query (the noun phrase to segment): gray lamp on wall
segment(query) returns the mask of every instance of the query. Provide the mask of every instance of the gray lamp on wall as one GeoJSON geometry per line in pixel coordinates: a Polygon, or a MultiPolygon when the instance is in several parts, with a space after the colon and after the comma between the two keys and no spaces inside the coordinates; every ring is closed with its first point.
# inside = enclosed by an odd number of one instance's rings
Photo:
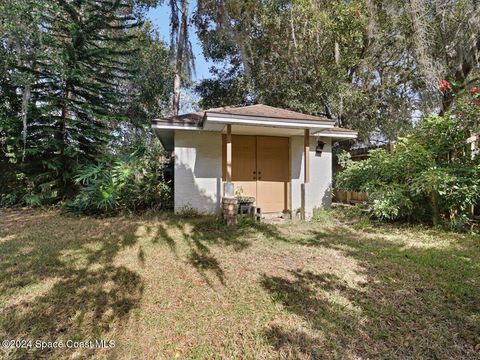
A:
{"type": "Polygon", "coordinates": [[[315,149],[315,152],[316,156],[321,156],[322,153],[324,148],[325,144],[323,141],[319,140],[318,139],[317,145],[315,149]]]}

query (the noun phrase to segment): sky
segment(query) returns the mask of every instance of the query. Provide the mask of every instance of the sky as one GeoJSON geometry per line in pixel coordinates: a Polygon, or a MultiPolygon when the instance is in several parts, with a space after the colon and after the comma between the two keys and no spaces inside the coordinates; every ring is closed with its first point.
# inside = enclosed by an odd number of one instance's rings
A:
{"type": "MultiPolygon", "coordinates": [[[[209,68],[214,64],[206,61],[202,53],[202,49],[194,27],[190,24],[189,32],[193,53],[195,57],[195,62],[196,74],[193,75],[193,80],[198,81],[210,77],[209,72],[209,68]]],[[[170,26],[169,22],[170,16],[170,8],[168,2],[165,4],[149,10],[147,16],[158,29],[163,39],[168,44],[170,40],[170,26]]],[[[192,1],[190,4],[190,14],[192,13],[196,2],[192,1]]]]}

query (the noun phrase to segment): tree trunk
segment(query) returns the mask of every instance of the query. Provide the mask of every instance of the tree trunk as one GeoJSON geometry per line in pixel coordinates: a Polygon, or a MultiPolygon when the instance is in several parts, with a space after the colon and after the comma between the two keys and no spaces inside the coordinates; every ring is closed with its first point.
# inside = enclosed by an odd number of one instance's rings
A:
{"type": "Polygon", "coordinates": [[[172,107],[172,111],[174,115],[178,115],[180,107],[180,99],[182,82],[182,78],[184,69],[185,55],[185,50],[188,27],[188,14],[189,0],[182,0],[182,14],[179,34],[178,37],[176,53],[176,59],[174,73],[174,90],[172,107]]]}
{"type": "Polygon", "coordinates": [[[63,157],[65,153],[66,143],[66,124],[68,117],[68,103],[67,103],[70,97],[70,91],[68,88],[68,84],[64,92],[64,96],[61,113],[61,117],[59,126],[58,139],[60,143],[60,155],[63,157]]]}
{"type": "Polygon", "coordinates": [[[22,96],[22,117],[23,129],[22,133],[23,141],[22,162],[26,161],[25,160],[26,147],[27,135],[27,120],[28,106],[30,101],[31,91],[31,85],[29,84],[24,87],[24,88],[22,96]]]}
{"type": "Polygon", "coordinates": [[[56,140],[59,147],[60,170],[58,176],[58,187],[60,191],[60,196],[64,198],[67,192],[66,190],[67,185],[65,182],[65,173],[67,172],[67,168],[68,164],[65,156],[65,152],[67,144],[66,130],[66,126],[68,119],[68,102],[71,96],[70,87],[68,83],[65,86],[65,88],[62,101],[61,114],[59,121],[58,128],[56,134],[56,140]]]}

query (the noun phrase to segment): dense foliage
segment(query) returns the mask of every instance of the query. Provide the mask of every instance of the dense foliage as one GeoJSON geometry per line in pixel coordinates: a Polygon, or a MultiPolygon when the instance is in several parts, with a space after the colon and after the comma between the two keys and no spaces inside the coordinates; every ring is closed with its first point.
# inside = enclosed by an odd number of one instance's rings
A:
{"type": "Polygon", "coordinates": [[[168,49],[148,22],[143,22],[144,9],[159,1],[95,0],[64,1],[54,0],[31,1],[15,0],[0,3],[0,34],[2,39],[0,46],[0,206],[53,204],[73,198],[80,188],[74,177],[79,168],[100,162],[106,156],[125,151],[128,145],[149,137],[147,129],[152,118],[160,116],[170,98],[172,86],[168,49]]]}
{"type": "Polygon", "coordinates": [[[340,162],[344,169],[337,177],[337,186],[346,190],[368,192],[372,215],[385,219],[404,219],[431,220],[435,225],[447,220],[456,225],[464,223],[474,204],[480,203],[480,155],[471,152],[471,144],[466,140],[480,130],[480,98],[477,87],[472,87],[469,91],[456,99],[457,112],[423,119],[411,134],[398,140],[394,151],[390,153],[382,149],[371,150],[368,159],[363,161],[353,161],[347,152],[340,156],[340,162]]]}
{"type": "MultiPolygon", "coordinates": [[[[40,189],[38,196],[43,200],[54,200],[71,195],[73,188],[71,180],[76,164],[91,161],[103,151],[108,140],[108,123],[120,116],[116,111],[123,95],[118,82],[128,76],[130,64],[124,59],[133,49],[128,48],[129,35],[123,30],[136,26],[132,16],[123,12],[127,5],[118,1],[106,2],[100,5],[97,1],[67,2],[42,2],[34,10],[38,11],[39,44],[33,49],[29,65],[19,63],[14,69],[21,74],[26,73],[32,80],[18,90],[30,93],[24,101],[28,104],[21,112],[27,112],[27,128],[23,130],[26,134],[25,153],[23,157],[23,167],[36,188],[40,189]]],[[[12,156],[16,156],[15,151],[18,131],[13,131],[7,127],[7,144],[13,147],[12,156]]]]}
{"type": "Polygon", "coordinates": [[[78,170],[74,179],[80,187],[80,192],[67,206],[71,211],[87,214],[113,214],[121,211],[151,209],[164,209],[170,207],[171,197],[170,188],[163,177],[163,169],[167,160],[159,148],[147,148],[139,145],[133,152],[105,158],[100,162],[84,166],[78,170]]]}
{"type": "Polygon", "coordinates": [[[204,80],[197,89],[202,98],[201,104],[219,106],[259,102],[314,114],[321,114],[336,120],[337,125],[358,129],[360,140],[365,142],[392,141],[410,131],[416,118],[450,110],[455,91],[440,93],[436,85],[440,79],[446,79],[467,87],[472,78],[479,77],[480,43],[480,11],[475,0],[457,1],[381,1],[359,0],[348,1],[324,0],[222,0],[198,0],[198,9],[194,17],[206,57],[216,64],[211,79],[204,80]]]}

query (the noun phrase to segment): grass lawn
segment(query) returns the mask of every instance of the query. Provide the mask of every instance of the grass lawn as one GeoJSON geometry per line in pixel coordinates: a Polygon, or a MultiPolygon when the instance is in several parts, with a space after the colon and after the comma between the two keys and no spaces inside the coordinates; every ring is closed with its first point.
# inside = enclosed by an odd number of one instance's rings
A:
{"type": "Polygon", "coordinates": [[[334,218],[315,223],[258,224],[245,222],[235,229],[227,229],[217,220],[209,217],[184,219],[171,215],[149,215],[100,219],[65,216],[56,211],[34,210],[0,211],[0,339],[82,340],[97,339],[115,340],[115,349],[0,350],[0,358],[82,358],[89,357],[119,359],[145,358],[154,359],[184,358],[199,359],[222,358],[255,359],[264,358],[327,359],[410,358],[467,359],[480,358],[480,236],[447,233],[418,227],[400,227],[372,225],[365,221],[355,222],[334,218]]]}

